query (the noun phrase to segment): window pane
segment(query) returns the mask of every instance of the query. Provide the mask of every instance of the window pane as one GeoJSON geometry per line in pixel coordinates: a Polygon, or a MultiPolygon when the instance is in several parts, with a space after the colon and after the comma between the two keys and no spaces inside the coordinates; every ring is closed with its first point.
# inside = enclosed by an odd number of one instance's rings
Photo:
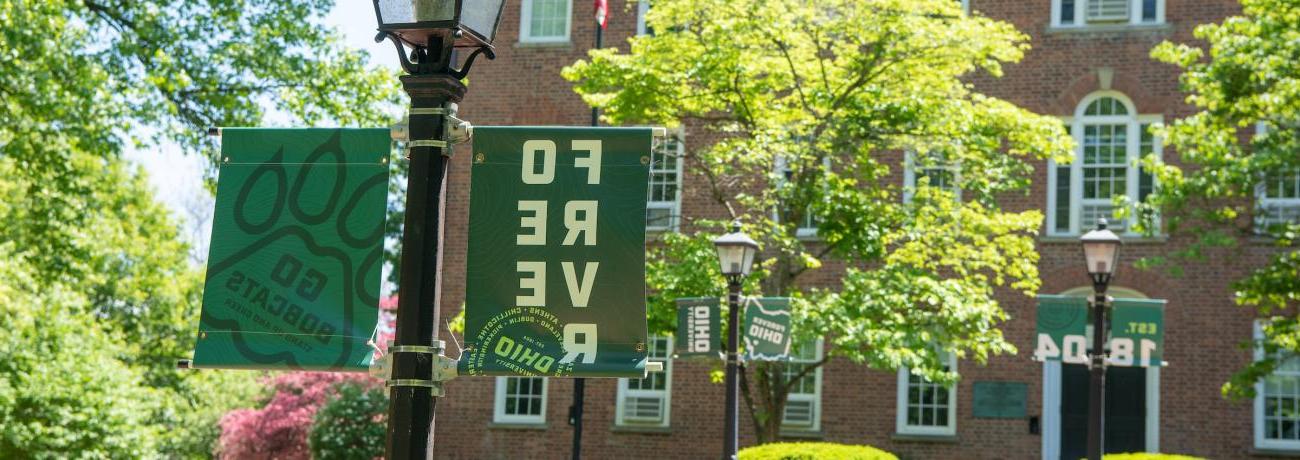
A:
{"type": "Polygon", "coordinates": [[[1056,176],[1055,217],[1055,227],[1057,231],[1069,231],[1070,198],[1071,188],[1070,186],[1071,176],[1069,167],[1057,167],[1056,176]]]}
{"type": "Polygon", "coordinates": [[[1061,0],[1060,19],[1060,24],[1074,24],[1075,20],[1075,0],[1061,0]]]}
{"type": "Polygon", "coordinates": [[[650,172],[647,190],[648,197],[647,216],[647,226],[653,228],[672,228],[675,219],[677,194],[680,187],[680,175],[678,171],[678,159],[680,140],[670,135],[665,141],[656,146],[651,155],[650,172]]]}
{"type": "Polygon", "coordinates": [[[533,38],[559,38],[566,35],[568,24],[568,15],[567,9],[569,0],[531,0],[531,17],[529,21],[529,36],[533,38]]]}
{"type": "Polygon", "coordinates": [[[1142,0],[1142,13],[1141,17],[1143,22],[1154,22],[1156,19],[1157,0],[1142,0]]]}

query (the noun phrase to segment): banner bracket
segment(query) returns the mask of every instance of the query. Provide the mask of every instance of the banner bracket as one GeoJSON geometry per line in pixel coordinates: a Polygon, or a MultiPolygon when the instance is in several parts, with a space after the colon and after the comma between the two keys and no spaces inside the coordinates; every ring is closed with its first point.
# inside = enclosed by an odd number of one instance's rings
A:
{"type": "Polygon", "coordinates": [[[429,388],[435,397],[445,397],[443,383],[458,376],[457,369],[457,360],[444,355],[445,347],[445,342],[440,340],[429,346],[419,345],[396,345],[390,342],[388,353],[372,361],[370,368],[370,376],[385,380],[387,387],[420,387],[429,388]],[[414,353],[428,355],[432,363],[430,379],[392,379],[392,366],[393,356],[398,353],[414,353]]]}

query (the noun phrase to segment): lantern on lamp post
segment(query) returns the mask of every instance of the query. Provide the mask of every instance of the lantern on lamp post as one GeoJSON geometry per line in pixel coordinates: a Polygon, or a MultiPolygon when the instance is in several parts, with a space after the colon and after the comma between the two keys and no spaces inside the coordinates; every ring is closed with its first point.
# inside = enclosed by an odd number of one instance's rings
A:
{"type": "Polygon", "coordinates": [[[728,284],[728,304],[729,308],[725,379],[726,397],[723,459],[736,459],[738,444],[738,379],[737,373],[738,363],[739,303],[743,278],[748,275],[751,271],[759,246],[752,238],[741,232],[740,224],[738,220],[732,225],[732,232],[718,237],[713,241],[718,255],[721,273],[726,277],[728,284]]]}
{"type": "Polygon", "coordinates": [[[1107,333],[1106,318],[1106,310],[1109,306],[1106,290],[1117,268],[1122,241],[1116,234],[1109,230],[1105,219],[1099,219],[1096,229],[1085,234],[1080,238],[1087,272],[1093,283],[1094,289],[1094,297],[1092,303],[1093,325],[1093,338],[1089,356],[1090,375],[1088,450],[1089,460],[1101,460],[1104,450],[1104,410],[1106,357],[1105,345],[1107,333]]]}
{"type": "Polygon", "coordinates": [[[377,42],[389,38],[396,47],[402,68],[409,74],[399,78],[411,101],[405,129],[394,129],[394,138],[405,142],[408,164],[407,191],[398,292],[398,310],[394,343],[389,348],[391,370],[387,383],[390,391],[386,451],[387,459],[421,459],[431,457],[436,400],[444,394],[443,383],[454,372],[455,364],[443,355],[444,343],[436,338],[439,319],[440,264],[442,253],[444,185],[453,144],[470,138],[471,125],[456,118],[457,105],[463,98],[467,87],[461,82],[480,53],[495,58],[492,46],[505,0],[373,0],[378,26],[377,42]],[[474,48],[457,69],[456,48],[474,48]]]}

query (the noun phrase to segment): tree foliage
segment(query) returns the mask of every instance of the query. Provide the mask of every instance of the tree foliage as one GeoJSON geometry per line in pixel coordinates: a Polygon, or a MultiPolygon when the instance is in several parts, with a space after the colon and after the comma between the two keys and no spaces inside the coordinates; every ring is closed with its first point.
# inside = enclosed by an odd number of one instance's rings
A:
{"type": "Polygon", "coordinates": [[[0,414],[25,414],[19,423],[1,422],[6,437],[0,457],[37,458],[80,452],[85,456],[194,458],[210,456],[217,436],[217,418],[230,409],[252,403],[256,373],[176,371],[173,364],[192,349],[203,274],[185,260],[187,249],[178,237],[176,222],[154,198],[143,175],[120,158],[126,149],[149,150],[174,142],[190,153],[211,152],[204,134],[208,127],[298,123],[372,126],[389,122],[386,110],[396,98],[395,77],[366,65],[362,54],[342,47],[338,34],[319,21],[332,5],[330,0],[250,0],[231,2],[88,0],[0,1],[0,217],[0,268],[10,275],[0,276],[0,317],[15,328],[0,333],[5,343],[49,342],[4,350],[11,361],[0,365],[0,414]],[[71,417],[58,425],[56,415],[71,417]]]}
{"type": "MultiPolygon", "coordinates": [[[[1254,309],[1263,322],[1264,339],[1259,343],[1268,358],[1248,366],[1223,387],[1226,395],[1253,396],[1253,383],[1276,369],[1278,351],[1300,353],[1300,322],[1293,311],[1300,303],[1300,221],[1262,228],[1252,216],[1258,217],[1257,189],[1300,169],[1300,65],[1300,5],[1290,0],[1242,0],[1243,15],[1198,27],[1194,35],[1209,47],[1163,43],[1152,51],[1153,58],[1182,68],[1181,85],[1198,112],[1159,129],[1158,133],[1179,152],[1183,166],[1151,162],[1160,184],[1150,204],[1162,210],[1167,231],[1197,235],[1197,242],[1167,258],[1154,258],[1144,262],[1152,267],[1167,264],[1176,270],[1183,263],[1204,261],[1206,249],[1234,245],[1263,233],[1272,238],[1277,250],[1267,263],[1233,285],[1237,303],[1254,309]]],[[[1154,230],[1157,224],[1148,220],[1145,229],[1154,230]]]]}
{"type": "Polygon", "coordinates": [[[268,378],[267,384],[272,390],[270,397],[260,409],[241,409],[228,412],[220,421],[221,433],[218,449],[219,457],[229,459],[311,459],[308,437],[316,412],[334,395],[336,385],[343,383],[372,383],[368,377],[362,374],[323,372],[289,372],[268,378]]]}
{"type": "MultiPolygon", "coordinates": [[[[768,0],[657,0],[646,18],[655,35],[632,37],[628,54],[614,49],[596,50],[563,71],[580,95],[614,124],[683,124],[716,143],[694,147],[685,159],[689,174],[706,182],[705,194],[746,221],[745,230],[765,246],[759,275],[748,293],[794,297],[795,335],[826,337],[830,353],[879,368],[906,368],[941,382],[957,378],[944,370],[940,355],[949,353],[982,362],[992,355],[1015,351],[997,327],[1007,316],[993,296],[998,285],[1031,295],[1039,285],[1033,237],[1042,223],[1039,211],[1009,212],[998,207],[997,197],[1026,190],[1032,170],[1029,161],[1051,156],[1067,162],[1071,143],[1057,120],[1031,113],[1007,102],[975,92],[964,79],[977,73],[1000,76],[1002,64],[1019,60],[1028,47],[1027,37],[1006,23],[962,11],[958,2],[939,0],[772,1],[768,0]],[[898,159],[901,152],[914,152],[917,166],[947,166],[962,198],[922,177],[913,191],[899,185],[898,159]],[[845,262],[848,271],[836,284],[817,286],[806,280],[829,259],[845,262]],[[808,220],[815,222],[818,242],[801,240],[798,227],[808,220]]],[[[649,264],[653,323],[660,332],[670,331],[674,297],[723,294],[709,238],[722,224],[701,219],[687,222],[688,235],[666,235],[649,264]]],[[[745,387],[761,441],[775,440],[790,382],[783,378],[784,363],[754,363],[757,394],[745,387]]]]}
{"type": "Polygon", "coordinates": [[[386,437],[386,419],[389,401],[383,387],[374,384],[366,385],[348,382],[336,385],[336,395],[328,400],[316,413],[309,435],[309,442],[313,458],[319,460],[344,460],[381,458],[384,453],[386,437]]]}

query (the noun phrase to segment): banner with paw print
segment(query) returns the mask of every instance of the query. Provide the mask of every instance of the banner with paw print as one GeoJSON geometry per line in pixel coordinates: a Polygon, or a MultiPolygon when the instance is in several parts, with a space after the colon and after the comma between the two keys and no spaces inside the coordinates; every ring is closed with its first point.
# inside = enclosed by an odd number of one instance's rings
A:
{"type": "Polygon", "coordinates": [[[280,129],[230,128],[222,130],[218,185],[202,309],[193,367],[218,368],[365,371],[373,354],[369,342],[377,322],[391,141],[388,129],[280,129]]]}

